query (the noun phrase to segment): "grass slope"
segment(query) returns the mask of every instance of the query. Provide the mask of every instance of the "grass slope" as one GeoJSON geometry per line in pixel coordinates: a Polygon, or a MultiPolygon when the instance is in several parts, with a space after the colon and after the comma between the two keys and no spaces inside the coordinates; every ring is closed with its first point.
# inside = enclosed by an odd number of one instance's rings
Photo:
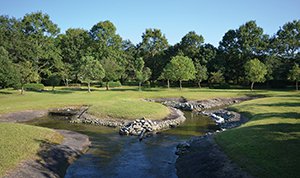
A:
{"type": "Polygon", "coordinates": [[[245,102],[233,106],[233,109],[242,113],[250,119],[250,121],[242,126],[222,133],[216,136],[216,140],[230,157],[251,173],[253,175],[259,177],[299,177],[300,149],[300,97],[299,92],[290,92],[289,95],[279,95],[277,94],[273,97],[263,98],[245,102]]]}
{"type": "Polygon", "coordinates": [[[0,161],[0,177],[2,177],[5,173],[7,171],[14,168],[20,161],[30,158],[34,158],[40,147],[40,144],[44,142],[56,143],[60,143],[62,140],[62,136],[50,129],[32,126],[20,124],[10,123],[1,123],[0,126],[0,161]]]}

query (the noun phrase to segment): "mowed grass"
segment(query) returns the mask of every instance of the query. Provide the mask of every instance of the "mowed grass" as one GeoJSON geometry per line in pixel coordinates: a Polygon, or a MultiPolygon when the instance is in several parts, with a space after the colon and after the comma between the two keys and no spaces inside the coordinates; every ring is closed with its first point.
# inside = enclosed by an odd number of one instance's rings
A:
{"type": "Polygon", "coordinates": [[[260,177],[299,177],[300,153],[300,96],[299,92],[289,92],[288,95],[276,95],[273,97],[263,98],[245,102],[235,105],[232,108],[242,113],[250,119],[250,121],[238,128],[228,130],[216,136],[216,140],[230,157],[245,169],[255,176],[260,177]]]}
{"type": "Polygon", "coordinates": [[[75,91],[70,89],[61,88],[57,88],[56,93],[48,92],[27,92],[23,95],[20,95],[18,91],[10,90],[4,90],[1,92],[7,94],[0,94],[0,114],[25,110],[34,110],[54,108],[76,105],[89,105],[91,106],[88,112],[99,117],[108,117],[130,119],[145,117],[149,119],[161,119],[169,114],[169,109],[159,103],[146,102],[144,98],[159,98],[172,97],[177,98],[182,96],[188,99],[205,99],[223,97],[221,98],[243,96],[250,93],[248,90],[222,90],[200,89],[185,89],[181,90],[177,89],[152,88],[145,91],[137,91],[137,87],[123,87],[106,91],[103,89],[92,88],[95,90],[88,94],[86,90],[75,91]]]}
{"type": "Polygon", "coordinates": [[[10,123],[0,123],[0,177],[4,176],[6,172],[12,169],[22,160],[31,158],[35,158],[37,152],[39,151],[41,143],[46,142],[52,143],[56,144],[61,142],[63,138],[61,135],[50,129],[20,124],[10,123]]]}

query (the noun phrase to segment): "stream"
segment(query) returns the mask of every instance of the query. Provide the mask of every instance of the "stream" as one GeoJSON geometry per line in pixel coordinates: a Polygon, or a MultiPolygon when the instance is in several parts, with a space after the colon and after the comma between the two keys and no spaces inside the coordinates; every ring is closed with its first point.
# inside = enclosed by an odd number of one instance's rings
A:
{"type": "Polygon", "coordinates": [[[36,119],[26,123],[28,124],[57,129],[62,129],[76,131],[88,135],[92,144],[89,150],[72,164],[68,168],[65,176],[66,178],[81,177],[135,177],[177,177],[176,172],[175,164],[177,156],[175,154],[177,144],[188,140],[194,136],[200,136],[210,131],[214,131],[218,128],[211,119],[205,116],[197,115],[191,112],[184,112],[185,116],[187,119],[183,124],[178,127],[165,131],[159,133],[153,136],[144,139],[140,142],[137,137],[131,136],[120,136],[117,129],[106,127],[81,124],[71,124],[66,121],[48,117],[36,119]]]}

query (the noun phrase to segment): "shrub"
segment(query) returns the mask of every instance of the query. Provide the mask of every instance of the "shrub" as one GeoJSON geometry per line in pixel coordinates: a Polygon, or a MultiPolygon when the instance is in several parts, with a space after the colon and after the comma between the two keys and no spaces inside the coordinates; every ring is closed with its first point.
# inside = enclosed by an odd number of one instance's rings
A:
{"type": "Polygon", "coordinates": [[[39,92],[43,90],[44,90],[44,85],[39,83],[29,83],[24,85],[24,90],[29,91],[39,91],[39,92]]]}

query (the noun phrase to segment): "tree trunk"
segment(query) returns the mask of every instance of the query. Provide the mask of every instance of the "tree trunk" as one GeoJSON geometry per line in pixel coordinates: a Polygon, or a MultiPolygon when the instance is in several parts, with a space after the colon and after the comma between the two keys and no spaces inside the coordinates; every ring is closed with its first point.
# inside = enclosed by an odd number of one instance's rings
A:
{"type": "Polygon", "coordinates": [[[21,94],[22,96],[24,92],[24,88],[22,84],[21,90],[21,94]]]}
{"type": "Polygon", "coordinates": [[[109,90],[109,82],[106,82],[106,90],[109,90]]]}
{"type": "Polygon", "coordinates": [[[66,79],[66,86],[69,87],[68,79],[66,79]]]}
{"type": "Polygon", "coordinates": [[[198,87],[201,88],[201,80],[199,80],[198,83],[198,87]]]}
{"type": "Polygon", "coordinates": [[[54,92],[54,90],[55,86],[52,86],[52,92],[54,92]]]}
{"type": "Polygon", "coordinates": [[[296,81],[296,89],[298,92],[298,81],[296,81]]]}
{"type": "Polygon", "coordinates": [[[90,90],[90,82],[88,82],[88,93],[92,92],[90,90]]]}
{"type": "Polygon", "coordinates": [[[182,82],[183,81],[179,80],[180,88],[181,91],[182,89],[182,82]]]}
{"type": "Polygon", "coordinates": [[[169,90],[170,87],[170,83],[169,78],[167,81],[167,86],[169,90]]]}
{"type": "Polygon", "coordinates": [[[143,82],[139,82],[139,91],[141,91],[141,83],[143,82]]]}
{"type": "Polygon", "coordinates": [[[251,91],[253,91],[254,82],[252,82],[251,85],[251,91]]]}

